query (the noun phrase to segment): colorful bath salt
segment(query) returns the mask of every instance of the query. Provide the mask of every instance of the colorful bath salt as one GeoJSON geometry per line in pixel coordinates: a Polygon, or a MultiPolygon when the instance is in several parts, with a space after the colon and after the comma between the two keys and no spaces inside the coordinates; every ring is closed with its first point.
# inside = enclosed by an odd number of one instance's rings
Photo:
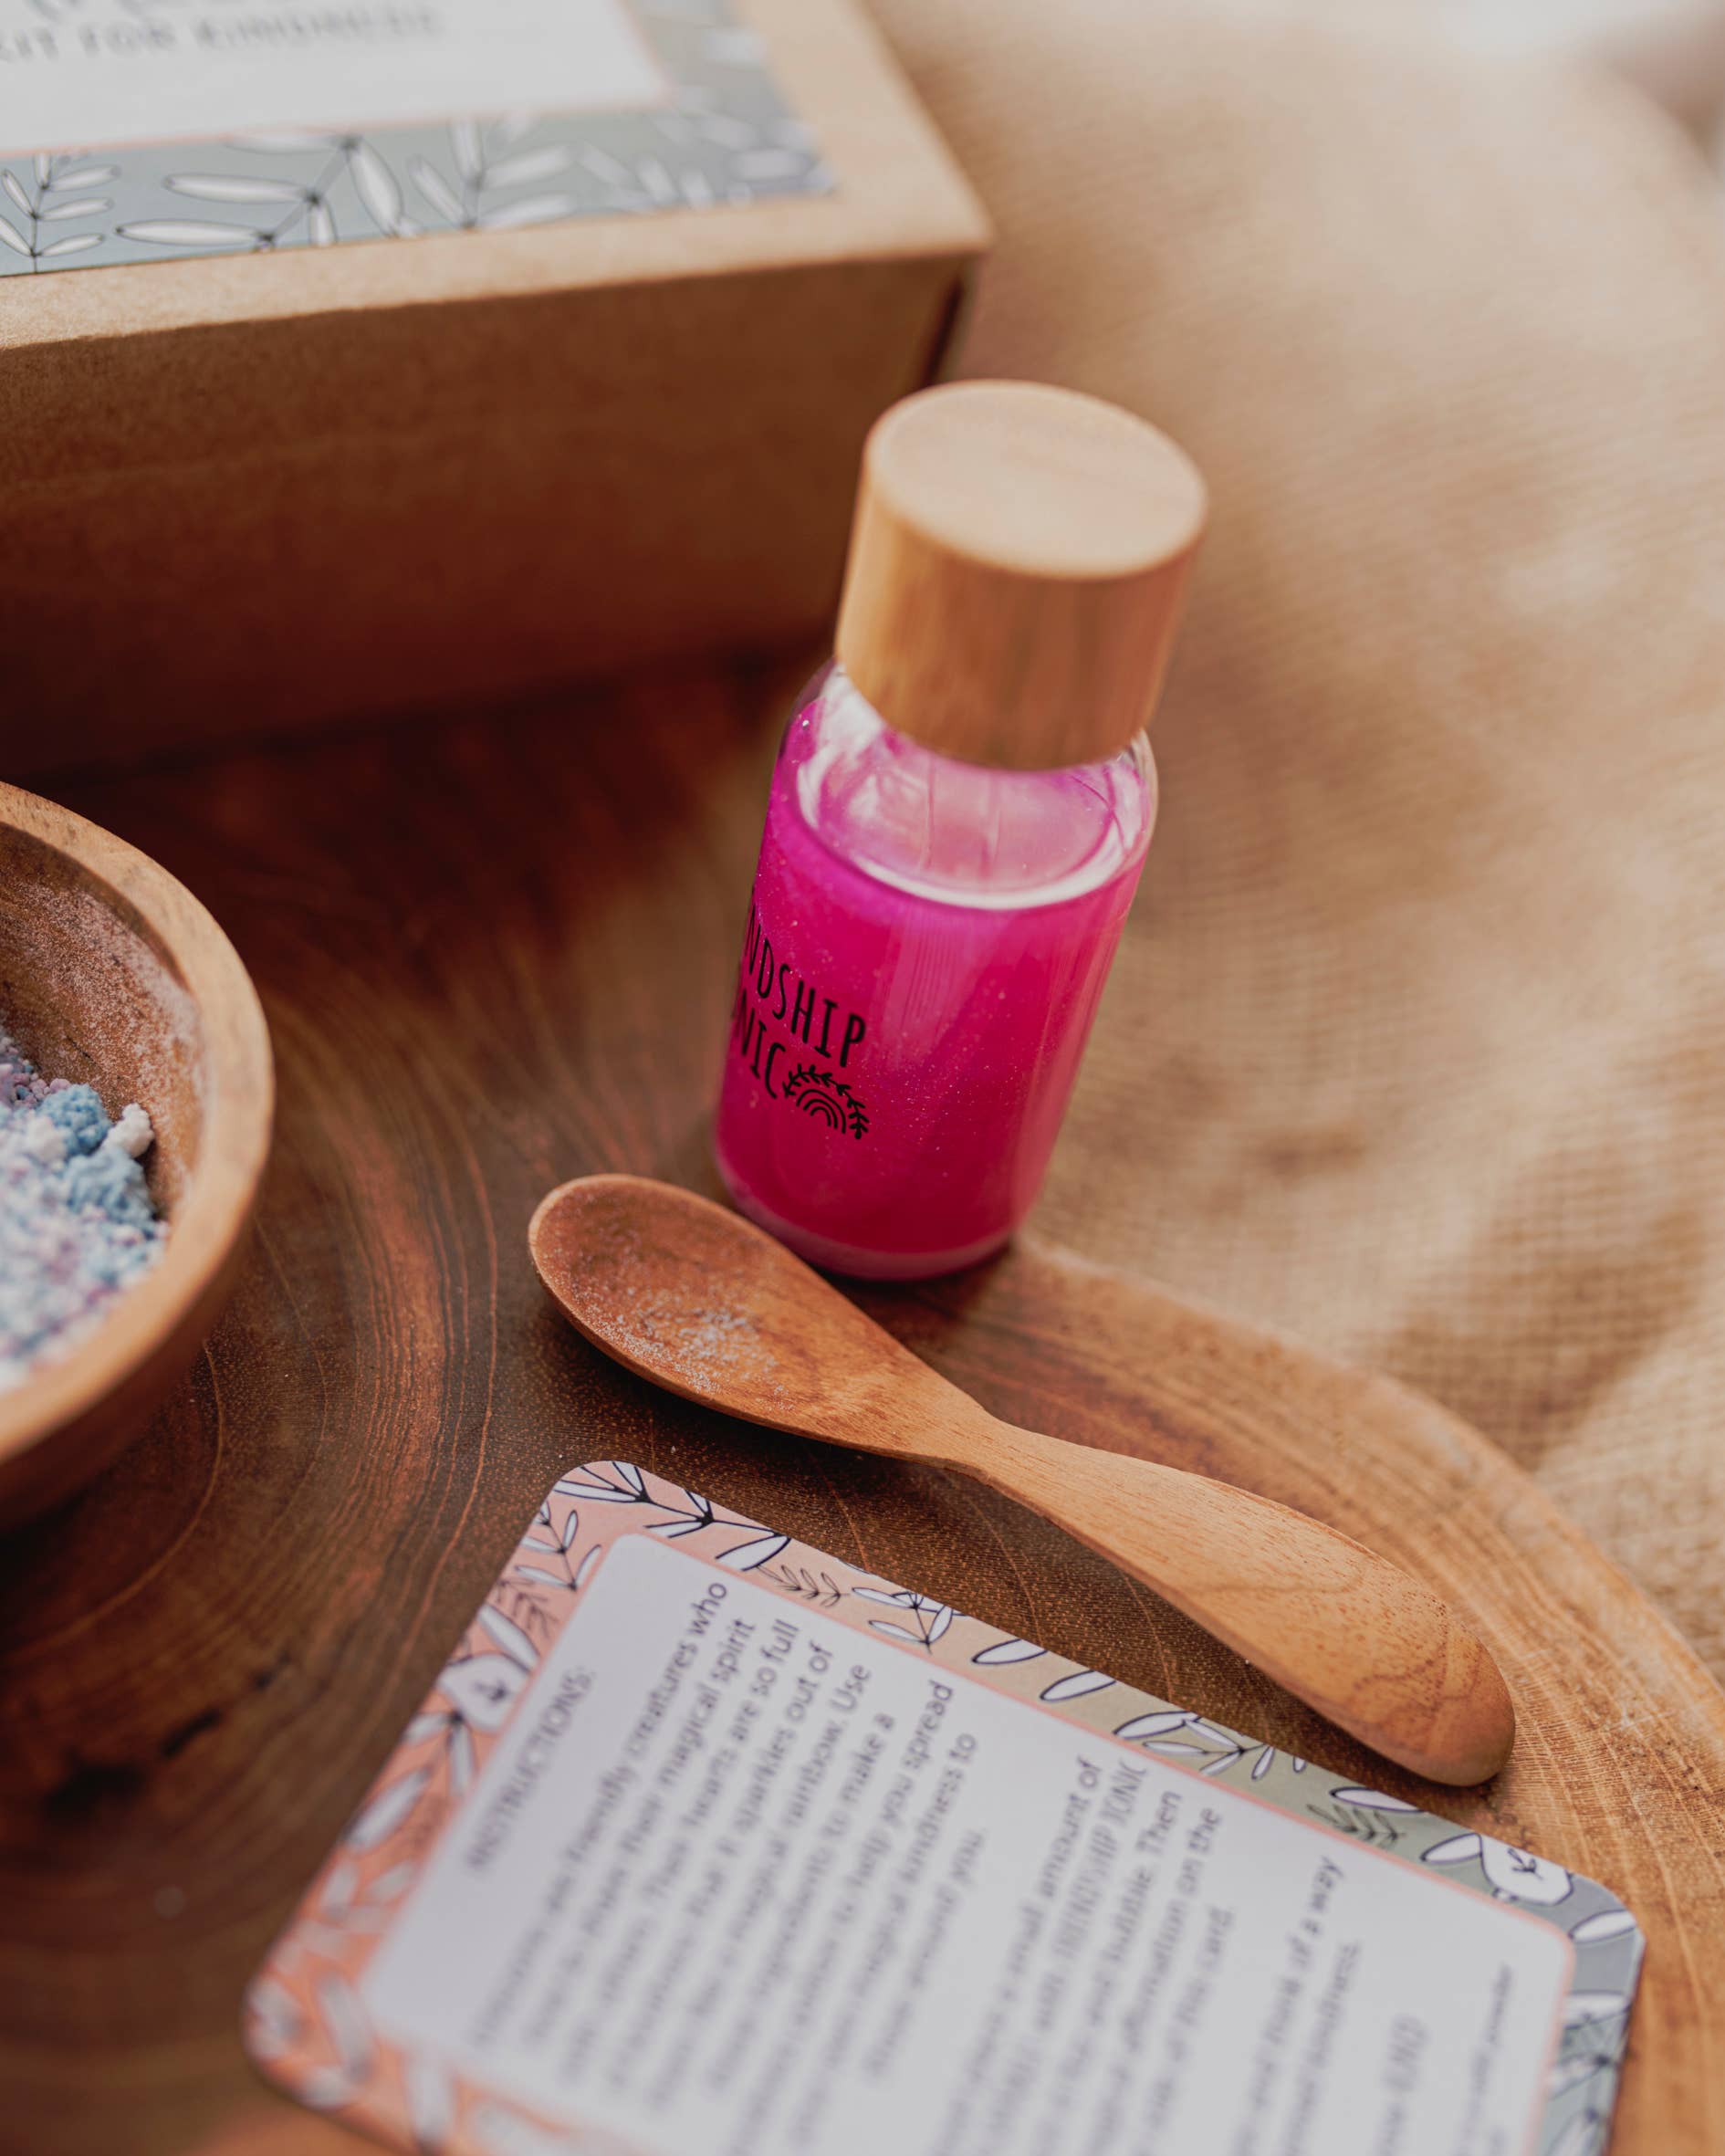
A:
{"type": "Polygon", "coordinates": [[[0,1024],[0,1392],[20,1384],[37,1366],[69,1354],[101,1320],[116,1297],[154,1264],[168,1232],[147,1188],[141,1159],[155,1137],[148,1115],[134,1103],[111,1121],[93,1087],[40,1076],[0,1024]]]}

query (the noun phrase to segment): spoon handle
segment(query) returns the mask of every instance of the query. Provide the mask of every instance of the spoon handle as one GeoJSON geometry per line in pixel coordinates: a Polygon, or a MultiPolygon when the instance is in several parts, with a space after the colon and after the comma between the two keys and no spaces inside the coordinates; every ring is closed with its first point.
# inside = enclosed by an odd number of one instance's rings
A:
{"type": "Polygon", "coordinates": [[[1391,1563],[1316,1520],[1237,1487],[1133,1457],[1106,1453],[998,1422],[954,1465],[1059,1525],[1154,1590],[1332,1721],[1400,1764],[1441,1784],[1469,1784],[1486,1779],[1504,1764],[1514,1737],[1514,1711],[1506,1686],[1490,1654],[1438,1596],[1391,1563]]]}

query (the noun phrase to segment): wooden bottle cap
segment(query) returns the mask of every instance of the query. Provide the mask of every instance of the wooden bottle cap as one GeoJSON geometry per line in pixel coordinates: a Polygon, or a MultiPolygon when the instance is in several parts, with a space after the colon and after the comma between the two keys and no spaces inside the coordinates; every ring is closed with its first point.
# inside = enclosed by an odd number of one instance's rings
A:
{"type": "Polygon", "coordinates": [[[1185,453],[1154,427],[1101,399],[1018,381],[942,385],[908,397],[882,416],[868,438],[837,637],[837,657],[858,688],[892,727],[936,750],[968,761],[1030,770],[1103,760],[1124,748],[1150,717],[1170,654],[1188,571],[1205,521],[1208,497],[1199,473],[1185,453]]]}

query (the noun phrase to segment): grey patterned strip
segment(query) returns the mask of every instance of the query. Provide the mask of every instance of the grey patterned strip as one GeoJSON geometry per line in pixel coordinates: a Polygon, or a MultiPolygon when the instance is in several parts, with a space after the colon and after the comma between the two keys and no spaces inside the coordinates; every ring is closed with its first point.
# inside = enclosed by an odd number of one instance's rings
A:
{"type": "Polygon", "coordinates": [[[669,107],[641,111],[457,117],[445,125],[395,127],[365,133],[278,132],[201,144],[183,142],[0,159],[0,276],[329,245],[454,230],[501,230],[591,215],[692,210],[830,191],[833,182],[807,128],[787,108],[773,81],[761,39],[731,19],[727,0],[663,4],[635,9],[674,94],[669,107]]]}

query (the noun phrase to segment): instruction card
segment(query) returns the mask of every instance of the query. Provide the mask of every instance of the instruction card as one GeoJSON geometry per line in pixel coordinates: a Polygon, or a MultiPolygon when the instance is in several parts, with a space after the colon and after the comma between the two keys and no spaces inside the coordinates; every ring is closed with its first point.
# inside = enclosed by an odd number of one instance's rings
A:
{"type": "Polygon", "coordinates": [[[1552,1861],[1453,1826],[850,1567],[623,1462],[600,1462],[560,1480],[247,1996],[251,2054],[295,2096],[406,2147],[497,2156],[1590,2156],[1605,2145],[1642,1943],[1633,1919],[1605,1889],[1552,1861]]]}

